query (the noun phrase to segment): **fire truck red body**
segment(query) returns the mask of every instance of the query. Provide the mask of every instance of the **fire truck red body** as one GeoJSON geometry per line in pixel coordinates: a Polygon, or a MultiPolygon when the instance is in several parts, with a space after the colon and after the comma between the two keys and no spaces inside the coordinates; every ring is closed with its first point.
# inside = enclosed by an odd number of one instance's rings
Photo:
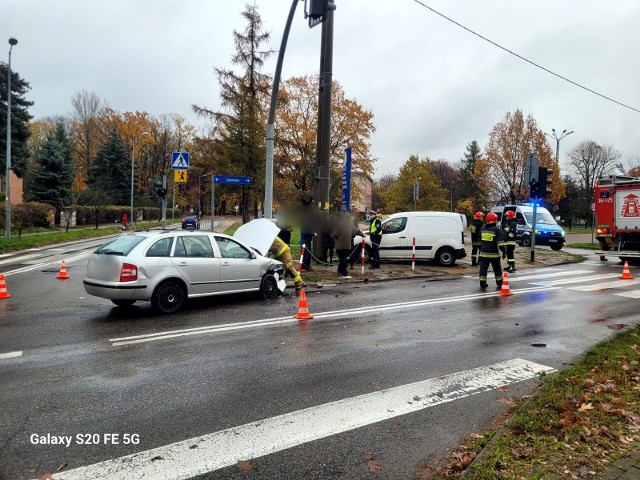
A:
{"type": "Polygon", "coordinates": [[[600,177],[595,185],[595,211],[597,222],[596,237],[600,244],[602,251],[597,252],[601,260],[605,260],[607,253],[619,256],[622,259],[640,258],[640,178],[624,176],[607,176],[600,177]]]}

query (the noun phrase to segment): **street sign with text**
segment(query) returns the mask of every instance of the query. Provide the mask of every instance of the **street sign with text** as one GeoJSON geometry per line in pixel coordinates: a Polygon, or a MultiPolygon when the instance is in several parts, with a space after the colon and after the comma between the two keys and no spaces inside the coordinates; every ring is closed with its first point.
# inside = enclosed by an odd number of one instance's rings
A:
{"type": "Polygon", "coordinates": [[[216,184],[228,184],[243,185],[247,185],[251,184],[251,177],[235,176],[223,176],[217,175],[213,177],[216,184]]]}

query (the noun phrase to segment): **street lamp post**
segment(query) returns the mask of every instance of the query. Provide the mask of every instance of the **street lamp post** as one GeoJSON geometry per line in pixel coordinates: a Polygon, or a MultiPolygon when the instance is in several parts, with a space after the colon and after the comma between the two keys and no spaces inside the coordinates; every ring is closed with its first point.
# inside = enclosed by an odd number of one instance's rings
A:
{"type": "Polygon", "coordinates": [[[556,151],[555,160],[556,166],[558,166],[559,156],[559,146],[560,140],[575,132],[573,131],[567,132],[566,128],[560,135],[560,136],[557,135],[555,129],[552,129],[552,134],[550,135],[546,133],[544,134],[556,140],[556,151]]]}
{"type": "Polygon", "coordinates": [[[11,234],[11,214],[10,191],[11,152],[11,53],[13,46],[18,43],[17,39],[10,37],[8,42],[10,46],[8,57],[7,78],[7,130],[6,153],[6,163],[5,182],[6,186],[5,191],[5,238],[9,239],[11,234]]]}
{"type": "MultiPolygon", "coordinates": [[[[137,136],[134,136],[133,139],[131,157],[131,181],[130,204],[130,222],[135,223],[134,216],[134,191],[135,169],[135,146],[142,141],[139,141],[137,136]]],[[[147,132],[144,132],[140,135],[151,135],[147,132]]]]}

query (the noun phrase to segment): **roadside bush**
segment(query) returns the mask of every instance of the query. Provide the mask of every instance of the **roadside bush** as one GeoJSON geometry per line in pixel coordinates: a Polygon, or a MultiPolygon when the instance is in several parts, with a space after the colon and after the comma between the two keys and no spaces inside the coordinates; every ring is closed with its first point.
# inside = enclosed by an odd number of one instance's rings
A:
{"type": "MultiPolygon", "coordinates": [[[[11,213],[11,221],[13,227],[18,228],[20,233],[25,227],[39,227],[48,228],[55,224],[55,207],[46,203],[32,202],[28,202],[18,205],[12,206],[11,213]]],[[[0,207],[3,213],[0,217],[0,227],[4,230],[5,224],[5,203],[3,202],[0,207]]]]}

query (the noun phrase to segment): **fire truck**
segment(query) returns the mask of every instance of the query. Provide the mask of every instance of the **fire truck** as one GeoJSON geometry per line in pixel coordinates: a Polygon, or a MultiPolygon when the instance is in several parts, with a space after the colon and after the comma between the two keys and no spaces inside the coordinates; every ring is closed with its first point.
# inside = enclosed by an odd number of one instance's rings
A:
{"type": "Polygon", "coordinates": [[[640,260],[640,177],[614,176],[601,176],[595,184],[594,208],[597,221],[596,237],[600,244],[601,251],[595,252],[603,262],[608,254],[617,256],[622,260],[640,260]]]}

